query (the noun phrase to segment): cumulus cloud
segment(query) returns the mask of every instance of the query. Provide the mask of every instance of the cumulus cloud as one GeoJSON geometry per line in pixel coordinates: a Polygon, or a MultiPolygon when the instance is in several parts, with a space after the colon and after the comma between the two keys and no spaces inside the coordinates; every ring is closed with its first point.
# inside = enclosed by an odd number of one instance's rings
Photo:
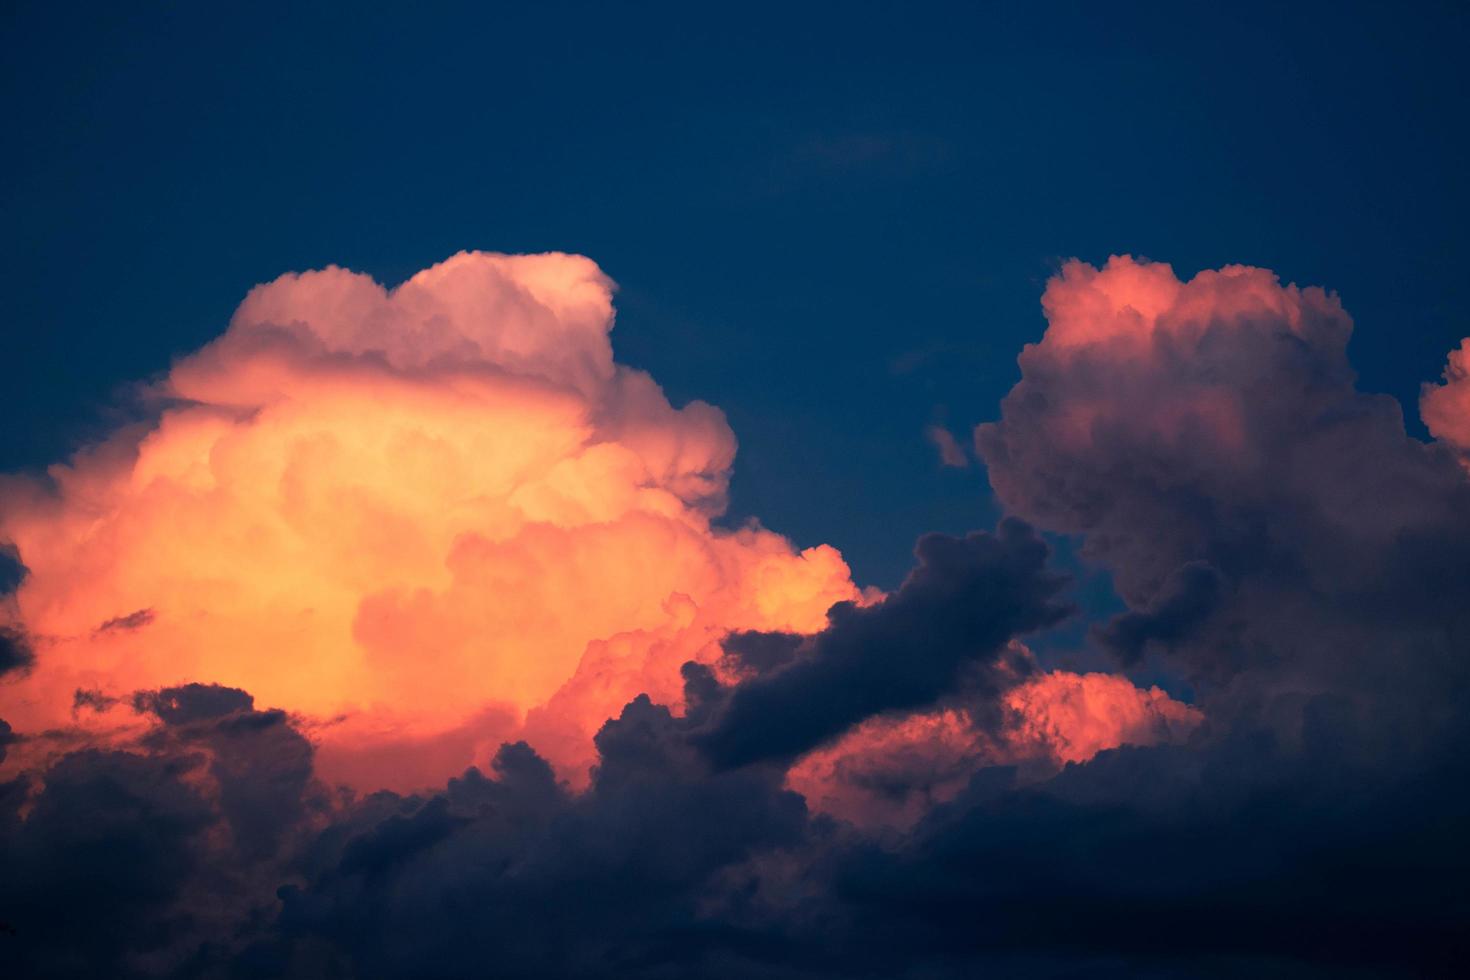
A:
{"type": "Polygon", "coordinates": [[[1466,338],[1458,349],[1450,352],[1443,374],[1444,384],[1425,384],[1421,395],[1420,410],[1425,424],[1432,435],[1463,453],[1470,453],[1470,338],[1466,338]]]}
{"type": "Polygon", "coordinates": [[[1281,724],[1294,727],[1303,700],[1332,691],[1364,702],[1394,693],[1403,712],[1445,690],[1408,665],[1432,660],[1438,672],[1463,673],[1462,641],[1470,632],[1470,608],[1456,598],[1470,588],[1470,485],[1450,454],[1407,436],[1397,402],[1358,390],[1345,351],[1352,324],[1336,297],[1319,289],[1283,285],[1267,270],[1234,265],[1181,281],[1168,265],[1115,256],[1101,269],[1072,261],[1049,284],[1042,302],[1049,323],[1044,337],[1020,354],[1022,379],[1003,401],[1000,421],[979,426],[975,438],[997,495],[1009,511],[1052,531],[1081,535],[1083,556],[1104,565],[1129,609],[1096,635],[1128,663],[1156,649],[1207,696],[1258,712],[1264,697],[1281,710],[1281,724]]]}
{"type": "MultiPolygon", "coordinates": [[[[567,773],[586,769],[600,722],[640,691],[677,698],[679,663],[720,655],[716,641],[730,629],[812,631],[830,604],[858,597],[838,552],[825,546],[802,550],[759,526],[717,529],[736,443],[720,411],[700,401],[675,409],[648,375],[616,364],[611,350],[612,284],[593,262],[577,256],[462,253],[390,289],[340,267],[283,277],[250,292],[221,338],[178,360],[154,392],[164,403],[151,424],[119,432],[37,479],[10,478],[0,485],[0,532],[29,572],[13,596],[21,629],[48,638],[47,654],[8,710],[17,726],[42,729],[67,716],[77,688],[117,695],[194,681],[228,684],[313,719],[324,767],[362,785],[430,786],[513,733],[534,709],[534,738],[567,773]]],[[[20,632],[6,631],[2,665],[12,670],[31,661],[20,632]]]]}

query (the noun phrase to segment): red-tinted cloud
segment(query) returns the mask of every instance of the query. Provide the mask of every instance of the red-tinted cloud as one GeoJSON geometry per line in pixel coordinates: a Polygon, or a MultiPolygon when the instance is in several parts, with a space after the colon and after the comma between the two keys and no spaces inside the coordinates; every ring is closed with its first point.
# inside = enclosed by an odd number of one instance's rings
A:
{"type": "Polygon", "coordinates": [[[1424,421],[1431,434],[1463,453],[1470,454],[1470,338],[1466,338],[1458,349],[1450,352],[1444,372],[1444,384],[1425,384],[1421,395],[1420,410],[1424,421]]]}
{"type": "Polygon", "coordinates": [[[1184,739],[1204,718],[1196,708],[1172,699],[1157,687],[1141,689],[1119,675],[1054,671],[1035,675],[1004,694],[1001,726],[991,729],[962,704],[900,716],[878,716],[858,726],[838,740],[802,758],[788,772],[788,785],[805,796],[811,807],[863,826],[909,827],[935,805],[954,799],[980,769],[1000,765],[1028,765],[1048,776],[1063,764],[1086,762],[1101,751],[1125,745],[1145,746],[1184,739]]]}

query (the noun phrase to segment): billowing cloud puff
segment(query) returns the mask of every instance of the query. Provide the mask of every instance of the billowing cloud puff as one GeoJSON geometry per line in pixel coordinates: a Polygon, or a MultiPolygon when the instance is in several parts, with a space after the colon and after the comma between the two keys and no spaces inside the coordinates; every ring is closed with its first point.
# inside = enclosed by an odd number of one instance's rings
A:
{"type": "Polygon", "coordinates": [[[1180,741],[1200,724],[1204,716],[1195,708],[1170,697],[1158,687],[1138,688],[1122,676],[1095,672],[1080,674],[1051,670],[1008,692],[1003,702],[1007,710],[1004,737],[1015,759],[1043,755],[1058,763],[1085,763],[1102,751],[1124,745],[1148,745],[1180,741]]]}
{"type": "Polygon", "coordinates": [[[1124,534],[1097,535],[1091,546],[1138,557],[1120,563],[1120,588],[1130,603],[1154,594],[1179,565],[1209,548],[1202,536],[1219,532],[1193,510],[1192,490],[1225,485],[1241,492],[1240,505],[1293,489],[1283,481],[1315,479],[1311,471],[1276,472],[1281,454],[1305,448],[1286,437],[1318,420],[1296,417],[1304,399],[1318,400],[1352,384],[1343,354],[1352,325],[1335,298],[1315,289],[1281,287],[1269,271],[1234,265],[1181,283],[1168,265],[1115,257],[1101,270],[1073,260],[1048,284],[1042,303],[1049,323],[1044,338],[1020,354],[1023,379],[1003,402],[1003,420],[977,429],[977,443],[997,493],[1011,509],[1047,527],[1075,534],[1141,518],[1135,498],[1145,494],[1166,508],[1162,542],[1124,534]]]}
{"type": "Polygon", "coordinates": [[[858,597],[839,554],[827,546],[798,551],[786,539],[756,526],[717,529],[736,443],[720,411],[699,401],[674,409],[648,375],[613,363],[611,283],[592,261],[577,256],[462,253],[390,289],[339,267],[284,277],[251,291],[222,337],[176,363],[154,392],[165,401],[154,420],[85,450],[41,479],[10,479],[0,486],[0,539],[13,544],[28,572],[14,599],[17,621],[5,640],[4,665],[18,667],[38,647],[39,670],[6,694],[5,715],[20,730],[52,727],[68,717],[78,688],[112,697],[197,680],[236,686],[309,720],[325,768],[361,785],[424,785],[457,771],[511,733],[536,708],[533,738],[570,773],[592,759],[591,734],[631,696],[644,691],[676,700],[680,662],[719,656],[717,640],[730,629],[811,631],[834,602],[858,597]]]}
{"type": "Polygon", "coordinates": [[[1444,383],[1439,385],[1425,384],[1421,395],[1420,409],[1424,422],[1432,435],[1464,453],[1470,454],[1470,338],[1466,338],[1458,349],[1450,352],[1444,372],[1444,383]]]}
{"type": "MultiPolygon", "coordinates": [[[[1081,535],[1084,555],[1105,565],[1130,609],[1094,634],[1127,665],[1159,653],[1197,685],[1213,718],[1228,709],[1275,717],[1282,737],[1297,737],[1305,704],[1328,694],[1345,698],[1353,713],[1390,698],[1415,730],[1444,713],[1423,712],[1424,698],[1439,700],[1447,690],[1405,666],[1427,660],[1456,675],[1467,670],[1460,643],[1470,632],[1470,523],[1470,484],[1449,451],[1408,437],[1397,401],[1358,391],[1345,351],[1352,324],[1333,294],[1282,284],[1267,270],[1235,265],[1180,281],[1168,265],[1115,256],[1101,269],[1070,261],[1049,284],[1042,302],[1049,322],[1044,337],[1020,354],[1022,379],[1003,401],[1001,420],[978,427],[975,440],[997,494],[1009,511],[1051,530],[1081,535]]],[[[1425,399],[1444,438],[1453,442],[1452,412],[1440,404],[1453,397],[1458,358],[1452,355],[1450,387],[1430,390],[1425,399]]]]}

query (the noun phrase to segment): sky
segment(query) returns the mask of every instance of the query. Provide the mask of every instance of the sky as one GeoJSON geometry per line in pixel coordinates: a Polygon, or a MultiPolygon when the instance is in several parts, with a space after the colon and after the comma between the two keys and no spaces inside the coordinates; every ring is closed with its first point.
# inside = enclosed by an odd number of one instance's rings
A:
{"type": "Polygon", "coordinates": [[[40,977],[510,977],[1447,976],[1467,952],[1465,739],[1470,720],[1470,370],[1463,9],[1451,4],[1030,4],[18,5],[1,12],[0,87],[13,144],[1,160],[4,424],[0,424],[0,903],[0,968],[40,977]]]}
{"type": "Polygon", "coordinates": [[[1465,244],[1463,14],[1450,5],[1231,5],[918,5],[685,6],[467,5],[276,8],[253,5],[97,5],[84,17],[61,16],[46,5],[10,5],[4,87],[19,147],[2,165],[7,327],[0,342],[26,419],[0,435],[0,469],[44,465],[94,432],[123,387],[216,335],[245,291],[282,273],[339,264],[392,284],[462,249],[575,252],[593,257],[619,285],[616,347],[621,361],[649,370],[678,404],[698,397],[724,409],[741,443],[731,515],[758,517],[804,544],[839,543],[863,581],[891,588],[903,577],[916,534],[994,522],[982,474],[936,468],[923,428],[944,421],[964,436],[1016,381],[1015,351],[1040,337],[1039,291],[1062,260],[1132,253],[1172,263],[1181,273],[1245,262],[1339,291],[1358,323],[1353,358],[1366,386],[1412,403],[1463,333],[1465,244]]]}

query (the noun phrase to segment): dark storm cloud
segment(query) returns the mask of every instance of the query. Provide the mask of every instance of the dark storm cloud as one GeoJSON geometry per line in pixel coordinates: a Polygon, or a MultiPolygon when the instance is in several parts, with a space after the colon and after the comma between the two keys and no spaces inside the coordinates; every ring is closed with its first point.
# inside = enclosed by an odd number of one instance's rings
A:
{"type": "Polygon", "coordinates": [[[1125,665],[1137,664],[1149,643],[1170,644],[1185,637],[1205,620],[1219,603],[1222,583],[1220,574],[1206,562],[1196,561],[1181,566],[1166,582],[1146,609],[1125,611],[1103,626],[1094,629],[1097,639],[1125,665]]]}
{"type": "Polygon", "coordinates": [[[805,638],[798,634],[775,632],[747,632],[732,633],[722,644],[725,655],[737,668],[761,674],[783,667],[793,662],[805,638]]]}
{"type": "Polygon", "coordinates": [[[966,794],[936,811],[902,848],[865,847],[846,852],[832,886],[844,904],[859,956],[900,970],[917,955],[963,976],[967,964],[1021,958],[1020,975],[1183,976],[1452,976],[1467,949],[1460,879],[1470,854],[1453,828],[1470,813],[1462,764],[1371,774],[1379,792],[1363,792],[1361,781],[1370,774],[1333,739],[1293,750],[1262,732],[1248,732],[1209,746],[1112,750],[1037,787],[1008,786],[999,770],[980,774],[966,794]]]}
{"type": "Polygon", "coordinates": [[[718,766],[735,766],[765,759],[794,757],[879,712],[925,706],[955,687],[964,668],[970,689],[996,692],[1016,679],[1017,664],[1003,656],[1007,643],[1018,635],[1057,623],[1069,610],[1055,600],[1065,580],[1045,569],[1049,550],[1030,528],[1018,521],[1004,521],[995,534],[972,534],[962,539],[933,534],[920,538],[915,550],[917,564],[897,592],[870,608],[842,602],[831,609],[828,627],[805,643],[804,653],[783,668],[737,687],[714,727],[700,737],[700,745],[718,766]]]}
{"type": "MultiPolygon", "coordinates": [[[[192,931],[189,911],[178,906],[185,883],[199,868],[199,837],[214,819],[209,803],[183,779],[192,768],[188,758],[88,750],[67,755],[46,771],[45,784],[24,820],[4,821],[7,873],[0,878],[0,918],[12,923],[16,936],[0,945],[0,960],[17,976],[103,976],[126,970],[128,955],[161,952],[192,931]]],[[[17,811],[26,794],[13,791],[7,801],[17,811]]]]}
{"type": "Polygon", "coordinates": [[[209,826],[229,827],[220,803],[190,788],[201,761],[154,746],[150,753],[79,753],[57,768],[32,818],[8,841],[39,901],[13,913],[33,893],[5,892],[27,975],[164,974],[181,976],[530,977],[818,977],[998,975],[1217,976],[1445,975],[1464,946],[1459,885],[1470,863],[1459,829],[1470,814],[1461,761],[1385,772],[1368,767],[1352,733],[1365,721],[1325,699],[1308,706],[1302,744],[1287,746],[1266,731],[1242,731],[1207,746],[1114,750],[1041,783],[1023,783],[1005,767],[982,770],[957,800],[937,808],[900,842],[883,843],[811,815],[770,766],[711,771],[693,738],[713,705],[708,670],[690,667],[691,711],[682,718],[642,697],[629,704],[597,737],[601,761],[587,793],[569,794],[528,746],[504,745],[484,774],[475,769],[422,798],[379,793],[338,809],[286,854],[263,859],[210,839],[209,826]],[[85,911],[105,918],[69,946],[50,918],[63,916],[62,888],[85,872],[93,877],[85,911]],[[190,915],[188,899],[204,894],[233,912],[232,932],[190,915]],[[281,886],[279,907],[238,883],[263,866],[281,886]],[[34,879],[55,867],[57,885],[34,879]]]}
{"type": "MultiPolygon", "coordinates": [[[[707,905],[726,891],[720,875],[762,853],[806,845],[810,837],[802,798],[780,788],[780,773],[745,769],[712,774],[686,738],[691,723],[640,697],[603,728],[597,739],[601,760],[589,791],[574,797],[557,787],[548,766],[524,745],[505,745],[492,762],[490,779],[473,770],[430,799],[387,803],[392,812],[343,842],[323,840],[322,872],[305,886],[285,890],[281,929],[274,944],[258,946],[253,955],[288,964],[325,936],[361,976],[468,976],[488,970],[499,976],[632,976],[700,963],[743,941],[738,928],[709,915],[707,905]]],[[[385,806],[384,796],[367,806],[385,806]]]]}
{"type": "Polygon", "coordinates": [[[214,686],[190,685],[176,689],[138,694],[136,702],[168,712],[167,724],[126,748],[77,750],[0,788],[0,849],[7,857],[7,874],[0,877],[0,918],[12,924],[14,936],[0,946],[0,964],[17,976],[192,976],[198,956],[218,943],[232,949],[267,908],[300,847],[299,837],[322,802],[311,776],[311,746],[280,712],[254,712],[248,694],[214,686]]]}
{"type": "Polygon", "coordinates": [[[1458,829],[1470,814],[1463,763],[1455,757],[1386,772],[1367,767],[1351,721],[1327,698],[1308,705],[1302,744],[1286,746],[1265,730],[1240,731],[1206,746],[1113,750],[1042,783],[1023,783],[1010,768],[983,769],[959,798],[936,809],[900,842],[883,843],[810,815],[764,766],[710,773],[690,743],[699,712],[683,720],[640,697],[599,734],[602,762],[591,790],[577,797],[558,790],[547,767],[524,745],[503,747],[486,777],[473,769],[430,798],[370,797],[318,840],[306,883],[286,888],[279,927],[247,953],[266,975],[310,975],[328,949],[337,968],[361,976],[474,976],[491,966],[499,976],[655,977],[1043,976],[1345,976],[1448,976],[1466,949],[1460,884],[1470,859],[1458,829]]]}
{"type": "Polygon", "coordinates": [[[133,700],[135,710],[153,713],[168,725],[181,725],[211,719],[253,709],[253,699],[247,692],[214,684],[191,683],[179,687],[137,692],[133,700]]]}
{"type": "Polygon", "coordinates": [[[0,595],[13,592],[17,589],[25,577],[26,569],[19,559],[17,551],[13,545],[0,545],[0,595]]]}
{"type": "Polygon", "coordinates": [[[272,856],[307,813],[312,775],[312,747],[280,710],[255,711],[251,695],[237,689],[197,683],[134,695],[135,709],[156,714],[165,724],[165,729],[145,739],[145,744],[175,751],[204,749],[208,757],[208,771],[218,788],[218,810],[231,829],[235,848],[246,856],[260,858],[272,856]]]}
{"type": "Polygon", "coordinates": [[[0,626],[0,677],[12,672],[22,672],[32,667],[35,662],[35,654],[29,639],[23,631],[10,627],[0,626]]]}

